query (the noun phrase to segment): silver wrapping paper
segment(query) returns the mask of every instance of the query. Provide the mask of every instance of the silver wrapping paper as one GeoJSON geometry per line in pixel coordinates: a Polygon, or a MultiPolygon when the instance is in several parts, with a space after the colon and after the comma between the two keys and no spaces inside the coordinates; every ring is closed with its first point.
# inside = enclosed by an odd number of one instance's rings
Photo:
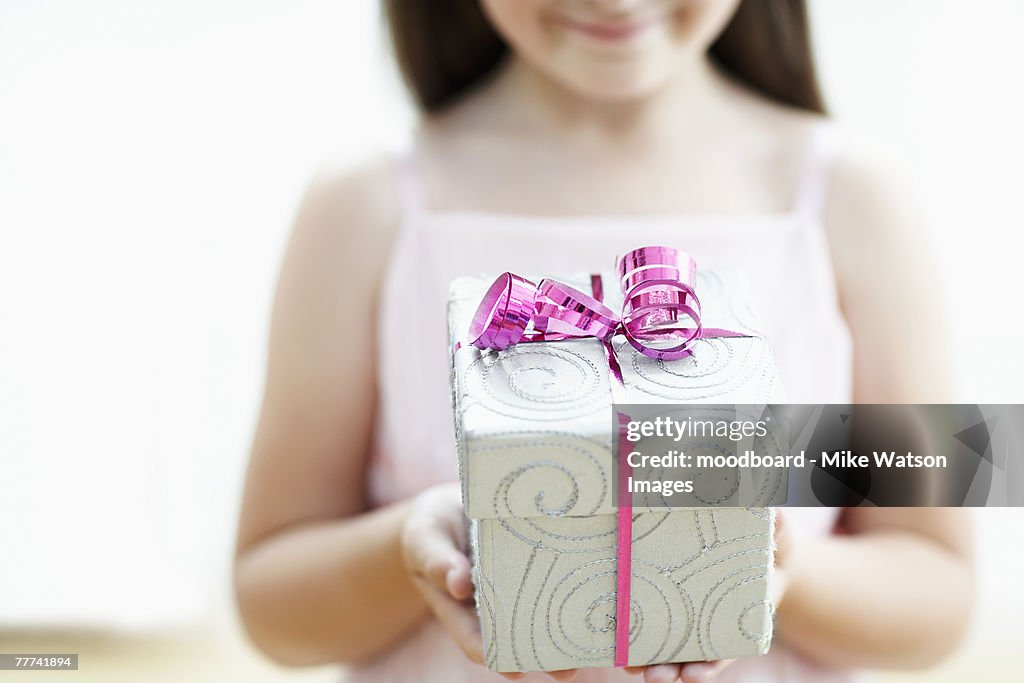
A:
{"type": "MultiPolygon", "coordinates": [[[[501,352],[480,351],[467,344],[466,332],[477,304],[494,277],[460,278],[452,283],[448,308],[452,355],[453,403],[463,501],[470,523],[475,595],[483,633],[486,665],[502,672],[612,666],[614,660],[616,585],[616,523],[612,471],[610,376],[603,346],[596,340],[525,343],[501,352]]],[[[770,645],[772,608],[767,595],[772,549],[772,519],[768,508],[677,508],[634,512],[629,664],[633,665],[762,655],[770,645]]],[[[619,336],[613,340],[629,403],[762,404],[782,401],[771,348],[760,335],[740,274],[700,271],[697,284],[706,326],[752,333],[747,338],[700,339],[691,358],[665,363],[640,355],[619,336]]],[[[604,275],[604,290],[614,311],[620,304],[613,275],[604,275]]],[[[589,276],[559,279],[589,292],[589,276]]]]}
{"type": "MultiPolygon", "coordinates": [[[[616,515],[599,515],[590,517],[473,520],[471,527],[477,605],[483,636],[485,663],[493,670],[507,672],[612,666],[615,653],[616,575],[616,515]]],[[[634,514],[629,665],[731,658],[766,653],[771,639],[773,610],[767,594],[772,562],[771,511],[767,508],[722,508],[634,514]]]]}

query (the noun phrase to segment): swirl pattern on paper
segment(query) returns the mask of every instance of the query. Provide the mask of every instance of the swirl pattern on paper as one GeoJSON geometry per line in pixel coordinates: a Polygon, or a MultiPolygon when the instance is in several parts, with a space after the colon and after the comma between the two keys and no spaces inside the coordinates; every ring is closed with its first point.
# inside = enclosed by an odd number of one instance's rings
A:
{"type": "Polygon", "coordinates": [[[472,472],[477,482],[477,488],[465,494],[467,508],[478,510],[486,504],[486,516],[509,517],[554,517],[592,515],[609,503],[611,483],[609,446],[605,443],[561,432],[510,431],[492,434],[489,439],[473,442],[460,457],[466,462],[467,473],[474,466],[482,469],[472,472]],[[488,493],[477,503],[477,490],[483,490],[488,493]]]}
{"type": "Polygon", "coordinates": [[[775,370],[774,359],[770,349],[761,338],[703,338],[694,345],[693,356],[668,363],[646,357],[622,342],[617,342],[615,348],[620,357],[629,359],[623,368],[631,370],[624,376],[630,389],[668,400],[682,402],[756,403],[769,401],[775,370]]]}
{"type": "MultiPolygon", "coordinates": [[[[630,665],[669,661],[688,661],[765,652],[771,637],[771,606],[767,599],[767,569],[770,558],[770,516],[757,509],[681,510],[669,513],[643,513],[635,515],[630,610],[630,665]]],[[[480,520],[480,534],[473,539],[480,551],[480,578],[488,608],[481,616],[488,664],[504,671],[548,670],[584,666],[610,666],[614,657],[616,588],[615,516],[603,515],[589,518],[511,519],[480,520]]]]}
{"type": "Polygon", "coordinates": [[[487,410],[504,416],[535,422],[556,422],[595,412],[611,405],[607,373],[599,343],[593,340],[538,344],[522,344],[500,352],[481,353],[466,369],[463,376],[464,393],[487,410]]]}

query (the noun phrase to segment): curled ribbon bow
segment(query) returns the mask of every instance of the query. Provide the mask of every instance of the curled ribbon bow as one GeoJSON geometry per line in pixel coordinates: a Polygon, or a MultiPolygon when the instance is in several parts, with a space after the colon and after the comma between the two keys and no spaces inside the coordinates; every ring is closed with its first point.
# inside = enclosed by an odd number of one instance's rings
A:
{"type": "Polygon", "coordinates": [[[615,334],[622,334],[633,347],[650,358],[661,360],[675,360],[691,355],[694,342],[711,331],[717,336],[739,336],[726,330],[704,330],[701,321],[701,307],[695,291],[696,263],[690,255],[670,247],[650,246],[633,250],[616,259],[616,268],[623,297],[622,314],[617,314],[599,300],[600,291],[591,296],[556,280],[544,279],[537,284],[517,275],[507,272],[498,277],[484,296],[471,323],[469,334],[472,345],[482,349],[503,350],[522,341],[556,340],[574,338],[595,338],[607,344],[615,334]]]}

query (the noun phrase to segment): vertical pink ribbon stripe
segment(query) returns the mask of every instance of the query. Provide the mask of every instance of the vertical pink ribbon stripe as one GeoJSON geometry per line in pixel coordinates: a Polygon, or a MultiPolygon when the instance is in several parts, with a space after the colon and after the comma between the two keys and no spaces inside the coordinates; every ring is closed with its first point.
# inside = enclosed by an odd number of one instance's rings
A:
{"type": "MultiPolygon", "coordinates": [[[[616,574],[616,623],[614,666],[619,667],[629,666],[632,544],[632,496],[627,482],[633,471],[625,455],[628,451],[627,428],[629,417],[624,413],[616,412],[619,462],[618,479],[617,547],[616,574]]],[[[604,343],[610,374],[614,381],[610,382],[613,406],[619,403],[624,396],[624,385],[622,372],[610,340],[604,343]]],[[[599,301],[603,301],[603,289],[601,276],[595,273],[590,279],[594,298],[599,301]]]]}
{"type": "Polygon", "coordinates": [[[632,510],[632,495],[629,489],[628,480],[632,473],[627,456],[629,444],[626,438],[626,426],[629,417],[622,413],[617,413],[619,431],[619,469],[617,537],[617,571],[615,667],[629,666],[631,588],[632,510]]]}

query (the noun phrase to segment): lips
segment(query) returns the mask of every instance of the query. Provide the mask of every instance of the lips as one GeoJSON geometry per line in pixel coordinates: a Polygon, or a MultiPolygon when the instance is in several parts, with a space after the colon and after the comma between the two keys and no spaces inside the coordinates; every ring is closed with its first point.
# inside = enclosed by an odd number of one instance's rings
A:
{"type": "Polygon", "coordinates": [[[554,16],[555,22],[567,29],[575,31],[597,40],[612,42],[626,41],[641,35],[662,22],[665,17],[659,16],[637,18],[606,20],[588,20],[562,16],[554,16]]]}

